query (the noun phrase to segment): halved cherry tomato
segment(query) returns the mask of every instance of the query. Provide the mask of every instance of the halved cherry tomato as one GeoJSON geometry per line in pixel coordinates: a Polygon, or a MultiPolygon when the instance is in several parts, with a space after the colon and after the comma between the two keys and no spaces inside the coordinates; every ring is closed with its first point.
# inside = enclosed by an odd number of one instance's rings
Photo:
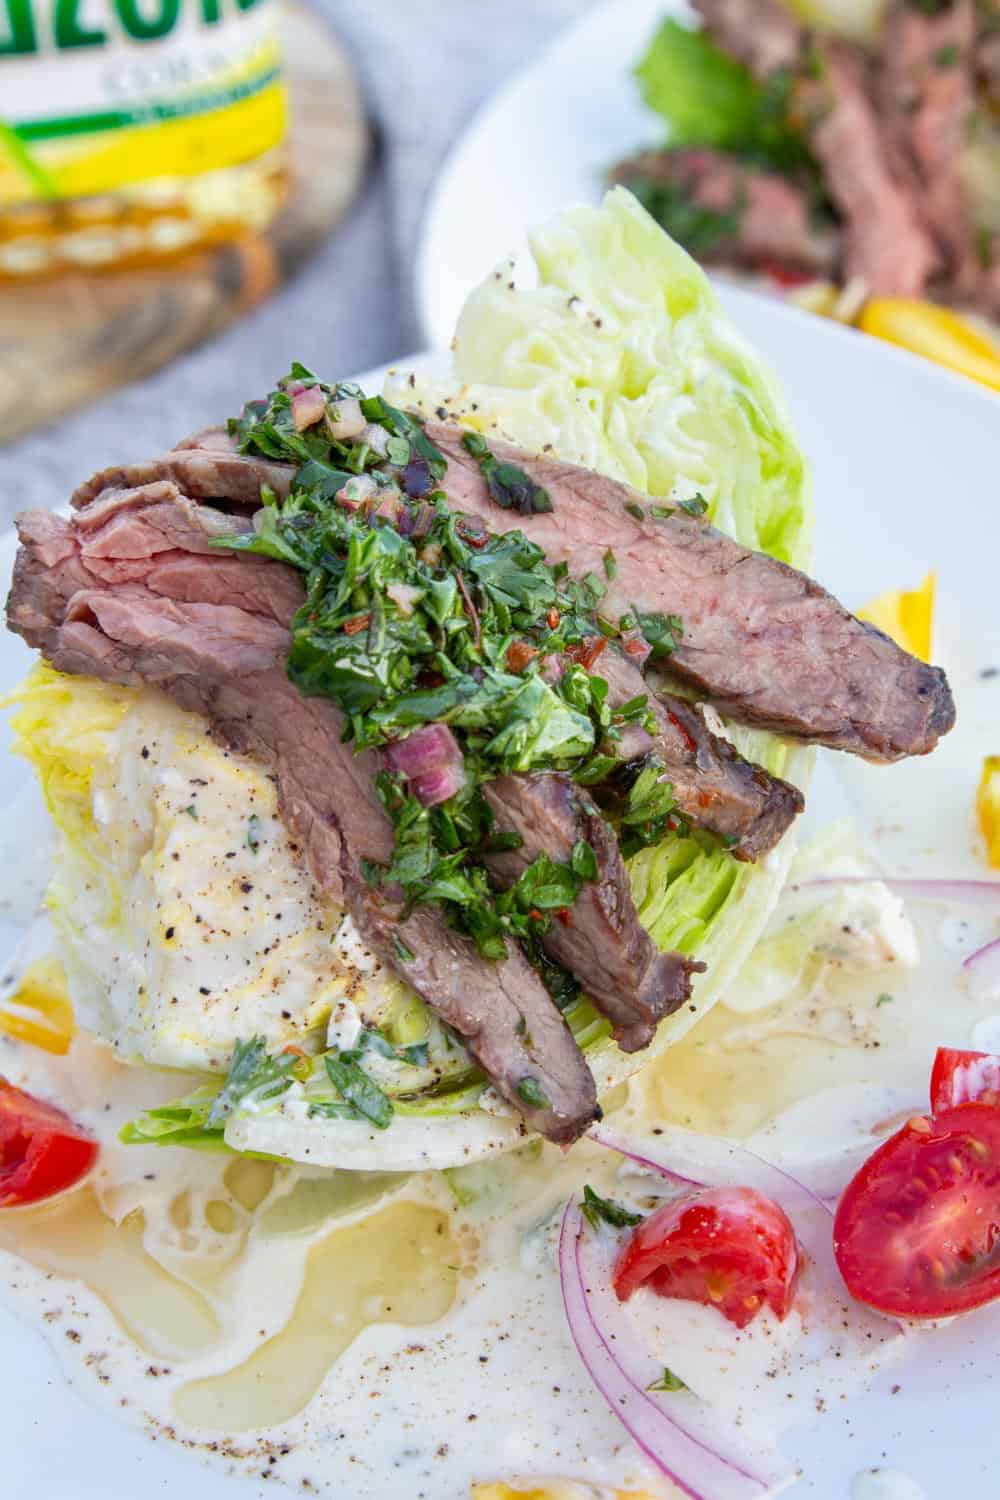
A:
{"type": "Polygon", "coordinates": [[[838,1265],[851,1294],[874,1309],[903,1318],[940,1318],[968,1311],[1000,1296],[1000,1108],[975,1101],[939,1112],[933,1119],[916,1116],[872,1155],[848,1186],[836,1211],[834,1245],[838,1265]]]}
{"type": "Polygon", "coordinates": [[[930,1102],[932,1115],[974,1100],[994,1105],[1000,1104],[1000,1056],[974,1051],[939,1048],[934,1061],[930,1086],[930,1102]]]}
{"type": "Polygon", "coordinates": [[[766,1303],[780,1320],[786,1317],[791,1307],[801,1258],[791,1223],[779,1205],[752,1189],[739,1187],[706,1189],[663,1206],[637,1226],[619,1256],[612,1281],[619,1300],[625,1301],[644,1283],[662,1296],[691,1300],[713,1306],[738,1327],[745,1327],[766,1303]]]}
{"type": "Polygon", "coordinates": [[[15,1087],[0,1076],[0,1208],[32,1203],[62,1191],[78,1182],[93,1165],[98,1153],[97,1143],[60,1110],[15,1087]]]}

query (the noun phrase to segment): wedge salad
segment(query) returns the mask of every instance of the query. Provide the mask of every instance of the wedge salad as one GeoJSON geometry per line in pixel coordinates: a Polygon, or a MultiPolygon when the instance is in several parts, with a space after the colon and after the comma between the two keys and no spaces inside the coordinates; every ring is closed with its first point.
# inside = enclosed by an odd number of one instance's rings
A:
{"type": "MultiPolygon", "coordinates": [[[[36,771],[54,841],[42,915],[27,925],[0,1011],[0,1261],[48,1320],[54,1275],[111,1397],[155,1427],[320,1493],[500,1497],[621,1493],[754,1500],[795,1480],[781,1438],[819,1399],[856,1390],[908,1350],[900,1320],[944,1318],[1000,1296],[994,1265],[999,1062],[978,1050],[939,1054],[930,1101],[857,1089],[827,1060],[796,1090],[752,1064],[781,1036],[879,1037],[920,958],[919,911],[968,907],[983,938],[967,956],[973,1016],[996,984],[1000,881],[887,879],[850,823],[796,846],[816,747],[884,766],[933,751],[956,717],[945,672],[842,605],[809,575],[813,518],[808,470],[774,379],[726,323],[704,274],[621,187],[598,208],[569,207],[531,237],[537,283],[524,287],[503,264],[466,301],[448,373],[393,372],[382,393],[296,364],[266,392],[155,460],[111,466],[79,486],[66,513],[23,514],[7,622],[40,656],[10,700],[13,747],[36,771]],[[790,1160],[773,1123],[831,1095],[837,1147],[790,1160]],[[748,1116],[730,1120],[713,1081],[732,1067],[748,1116]]],[[[912,1035],[929,1072],[928,1021],[912,1035]]]]}

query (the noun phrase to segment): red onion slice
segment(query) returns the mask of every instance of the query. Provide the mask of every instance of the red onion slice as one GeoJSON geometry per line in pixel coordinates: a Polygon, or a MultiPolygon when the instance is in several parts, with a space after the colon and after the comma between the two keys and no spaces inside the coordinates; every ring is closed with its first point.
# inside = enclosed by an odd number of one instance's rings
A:
{"type": "Polygon", "coordinates": [[[691,1392],[672,1393],[670,1412],[643,1387],[653,1377],[647,1371],[645,1380],[625,1364],[634,1343],[634,1329],[611,1290],[611,1259],[603,1235],[586,1229],[578,1205],[571,1200],[564,1211],[558,1250],[561,1287],[569,1329],[581,1359],[601,1395],[638,1446],[656,1468],[694,1500],[764,1500],[794,1481],[797,1471],[779,1461],[768,1464],[764,1457],[739,1461],[722,1450],[734,1448],[727,1435],[718,1434],[718,1448],[706,1435],[696,1436],[686,1428],[686,1417],[710,1429],[717,1424],[710,1408],[691,1392]]]}
{"type": "Polygon", "coordinates": [[[450,728],[444,723],[429,723],[416,729],[406,738],[387,746],[386,755],[393,769],[407,778],[414,778],[439,769],[447,765],[462,764],[462,752],[450,728]]]}
{"type": "Polygon", "coordinates": [[[411,791],[425,807],[436,806],[448,800],[462,788],[465,782],[464,768],[461,764],[443,766],[413,778],[410,783],[411,791]]]}
{"type": "Polygon", "coordinates": [[[461,749],[450,728],[443,723],[432,723],[420,727],[406,738],[387,747],[386,756],[391,768],[408,779],[411,792],[426,806],[434,806],[446,801],[458,792],[464,784],[464,761],[461,749]]]}
{"type": "Polygon", "coordinates": [[[966,958],[963,963],[963,970],[966,975],[970,991],[975,999],[984,1002],[1000,1000],[1000,937],[980,948],[966,958]]]}

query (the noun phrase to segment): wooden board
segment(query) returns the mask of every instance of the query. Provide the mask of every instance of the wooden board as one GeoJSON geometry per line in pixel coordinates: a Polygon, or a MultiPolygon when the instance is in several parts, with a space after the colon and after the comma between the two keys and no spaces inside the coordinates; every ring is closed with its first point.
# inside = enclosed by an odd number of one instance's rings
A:
{"type": "Polygon", "coordinates": [[[4,443],[127,382],[149,375],[179,354],[217,334],[261,302],[293,274],[341,218],[360,184],[368,156],[369,138],[359,86],[345,52],[324,21],[307,7],[292,3],[286,17],[286,60],[292,117],[290,158],[293,172],[288,198],[271,228],[220,245],[192,250],[157,266],[85,274],[76,272],[22,282],[0,281],[0,443],[4,443]]]}

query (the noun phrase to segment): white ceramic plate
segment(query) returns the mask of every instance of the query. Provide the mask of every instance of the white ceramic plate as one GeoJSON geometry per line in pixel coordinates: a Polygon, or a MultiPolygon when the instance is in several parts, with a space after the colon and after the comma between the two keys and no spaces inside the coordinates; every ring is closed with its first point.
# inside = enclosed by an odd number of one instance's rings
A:
{"type": "Polygon", "coordinates": [[[662,140],[662,121],[643,107],[630,73],[664,13],[691,18],[686,0],[605,0],[564,32],[493,96],[478,113],[445,162],[433,192],[423,226],[415,271],[416,302],[428,346],[447,347],[466,292],[515,246],[525,227],[541,222],[567,201],[599,199],[607,168],[637,146],[662,140]]]}
{"type": "MultiPolygon", "coordinates": [[[[916,582],[931,564],[939,573],[938,656],[949,669],[958,700],[960,728],[932,759],[884,771],[886,831],[880,851],[887,868],[900,868],[890,826],[904,817],[926,826],[929,847],[936,829],[949,831],[950,873],[981,873],[971,846],[969,809],[981,754],[1000,748],[1000,677],[984,688],[976,674],[1000,661],[1000,614],[996,607],[1000,527],[996,505],[996,476],[1000,469],[1000,407],[986,392],[842,331],[748,297],[731,302],[739,322],[776,366],[791,397],[805,444],[815,463],[818,512],[818,575],[852,606],[888,585],[916,582]]],[[[915,1477],[926,1500],[993,1492],[997,1364],[1000,1316],[996,1309],[915,1341],[914,1359],[901,1371],[880,1379],[874,1392],[827,1414],[787,1445],[807,1474],[793,1493],[804,1500],[848,1500],[854,1475],[870,1467],[893,1467],[915,1477]]],[[[276,1495],[278,1487],[243,1469],[226,1478],[170,1443],[113,1423],[68,1385],[44,1342],[0,1309],[0,1498],[6,1500],[134,1500],[138,1494],[201,1500],[276,1495]]],[[[828,815],[849,795],[833,772],[847,763],[827,755],[810,803],[814,813],[828,815]]],[[[6,691],[24,673],[30,653],[5,632],[0,635],[0,691],[6,691]]],[[[4,788],[10,796],[27,794],[28,773],[9,759],[4,764],[4,788]]],[[[13,555],[12,538],[0,542],[0,575],[7,577],[13,555]]],[[[941,869],[930,852],[912,866],[919,874],[941,869]]],[[[382,378],[378,372],[361,379],[371,388],[382,378]]],[[[337,1500],[362,1500],[345,1492],[337,1500]]]]}

